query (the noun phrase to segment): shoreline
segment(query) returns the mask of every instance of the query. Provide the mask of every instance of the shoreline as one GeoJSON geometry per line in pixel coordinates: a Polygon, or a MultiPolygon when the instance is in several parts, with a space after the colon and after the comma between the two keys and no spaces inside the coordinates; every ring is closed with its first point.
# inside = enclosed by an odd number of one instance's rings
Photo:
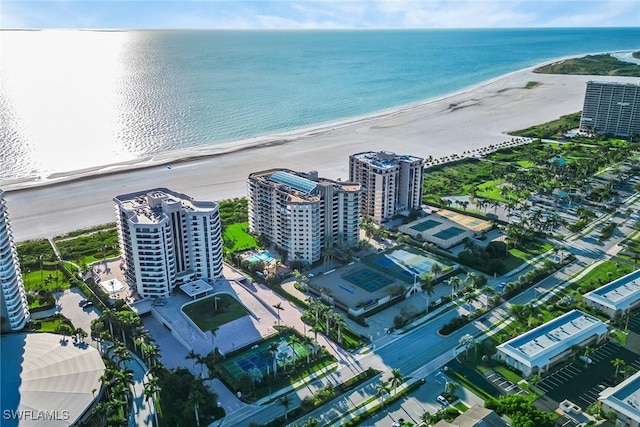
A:
{"type": "MultiPolygon", "coordinates": [[[[45,177],[28,177],[0,180],[0,185],[7,193],[34,188],[59,185],[64,183],[90,179],[95,177],[112,175],[135,170],[142,170],[169,164],[175,164],[206,159],[232,154],[240,151],[256,149],[277,145],[283,145],[300,140],[315,137],[350,126],[365,125],[370,122],[405,114],[473,92],[519,74],[529,72],[534,76],[540,76],[532,71],[542,66],[586,55],[594,55],[599,53],[587,53],[556,58],[522,69],[515,71],[448,93],[419,101],[358,116],[344,118],[280,132],[217,144],[212,144],[175,150],[164,153],[150,154],[131,160],[67,171],[55,172],[45,177]]],[[[621,53],[625,51],[602,52],[603,53],[621,53]]],[[[505,134],[516,129],[502,130],[505,134]]],[[[455,109],[459,104],[453,104],[455,109]]]]}
{"type": "MultiPolygon", "coordinates": [[[[566,58],[557,58],[447,94],[402,107],[290,131],[202,148],[181,150],[112,165],[53,175],[47,181],[21,180],[0,183],[5,192],[13,230],[17,241],[53,236],[73,230],[113,221],[113,198],[121,194],[164,186],[186,194],[197,200],[223,200],[246,195],[246,179],[250,173],[279,167],[302,171],[317,170],[320,176],[331,179],[345,179],[348,175],[348,156],[357,152],[386,150],[423,157],[440,158],[498,144],[510,139],[509,132],[554,120],[561,116],[581,110],[584,98],[585,82],[598,76],[536,74],[532,71],[541,65],[560,61],[566,58]],[[530,89],[524,89],[529,80],[541,83],[530,89]]],[[[605,77],[612,81],[637,82],[635,77],[605,77]]]]}

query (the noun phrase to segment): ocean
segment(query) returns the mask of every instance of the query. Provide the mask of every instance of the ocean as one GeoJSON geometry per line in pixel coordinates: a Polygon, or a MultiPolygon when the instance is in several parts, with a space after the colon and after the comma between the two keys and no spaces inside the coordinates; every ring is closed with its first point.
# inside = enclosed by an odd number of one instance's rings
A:
{"type": "Polygon", "coordinates": [[[182,149],[224,143],[286,131],[400,107],[447,94],[550,59],[587,53],[640,50],[640,29],[636,28],[578,29],[397,30],[309,31],[0,31],[0,182],[34,177],[45,178],[53,174],[99,167],[182,149]]]}

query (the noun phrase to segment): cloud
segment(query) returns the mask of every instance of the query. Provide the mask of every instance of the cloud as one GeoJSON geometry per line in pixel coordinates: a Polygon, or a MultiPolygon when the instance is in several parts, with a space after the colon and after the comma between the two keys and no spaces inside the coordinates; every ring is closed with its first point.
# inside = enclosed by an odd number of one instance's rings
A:
{"type": "Polygon", "coordinates": [[[74,28],[91,27],[114,28],[253,28],[257,29],[338,28],[470,28],[499,27],[543,27],[640,26],[640,7],[637,0],[464,0],[327,0],[320,1],[252,0],[233,1],[229,0],[136,0],[4,0],[0,9],[0,26],[4,28],[74,28]]]}

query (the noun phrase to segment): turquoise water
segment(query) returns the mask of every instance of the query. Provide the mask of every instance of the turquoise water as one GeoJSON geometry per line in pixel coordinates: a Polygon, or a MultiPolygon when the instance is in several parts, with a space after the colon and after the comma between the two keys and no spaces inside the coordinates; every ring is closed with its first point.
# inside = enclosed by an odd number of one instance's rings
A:
{"type": "Polygon", "coordinates": [[[190,147],[218,144],[375,112],[439,96],[556,57],[594,52],[640,49],[640,29],[541,29],[334,31],[1,31],[0,40],[3,50],[0,71],[0,179],[36,176],[109,164],[190,147]]]}
{"type": "Polygon", "coordinates": [[[264,251],[259,253],[248,258],[246,259],[251,263],[256,263],[261,261],[268,262],[274,259],[272,255],[267,251],[264,251]]]}

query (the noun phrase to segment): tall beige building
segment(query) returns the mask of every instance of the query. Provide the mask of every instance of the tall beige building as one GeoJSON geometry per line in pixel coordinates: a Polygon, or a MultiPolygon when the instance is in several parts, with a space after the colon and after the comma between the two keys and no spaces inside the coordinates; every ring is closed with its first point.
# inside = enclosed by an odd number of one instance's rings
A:
{"type": "Polygon", "coordinates": [[[362,186],[361,203],[361,213],[371,217],[375,223],[380,223],[390,219],[401,212],[419,208],[422,202],[422,186],[424,170],[423,158],[407,155],[398,155],[392,152],[382,151],[378,152],[364,152],[351,155],[349,159],[349,180],[358,183],[362,186]]]}
{"type": "Polygon", "coordinates": [[[142,297],[168,297],[176,287],[200,279],[212,283],[222,275],[223,261],[221,226],[218,203],[206,201],[197,201],[186,195],[163,188],[154,189],[121,195],[114,197],[117,227],[125,277],[129,286],[134,287],[142,297]]]}
{"type": "Polygon", "coordinates": [[[356,247],[359,243],[360,184],[333,181],[318,177],[318,172],[304,173],[283,169],[271,169],[250,174],[248,180],[248,197],[249,229],[254,235],[264,236],[278,247],[286,251],[288,259],[311,263],[319,260],[323,249],[338,247],[356,247]]]}

